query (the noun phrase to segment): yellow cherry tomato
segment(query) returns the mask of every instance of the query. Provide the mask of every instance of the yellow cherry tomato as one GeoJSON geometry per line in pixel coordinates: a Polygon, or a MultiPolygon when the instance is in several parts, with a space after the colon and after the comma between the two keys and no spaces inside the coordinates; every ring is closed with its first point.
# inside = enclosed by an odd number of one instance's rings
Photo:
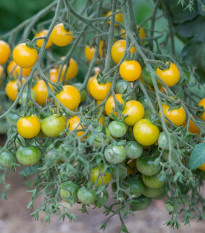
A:
{"type": "MultiPolygon", "coordinates": [[[[46,29],[43,30],[39,32],[35,35],[35,38],[42,37],[46,37],[48,32],[48,30],[44,30],[46,29]]],[[[40,40],[37,40],[36,44],[40,49],[42,47],[44,40],[45,39],[39,39],[40,40]]],[[[50,37],[49,38],[45,48],[47,49],[48,48],[52,46],[52,41],[50,37]]]]}
{"type": "MultiPolygon", "coordinates": [[[[34,93],[35,91],[36,97],[36,102],[40,105],[45,105],[46,103],[47,98],[48,94],[48,90],[46,85],[44,81],[42,80],[38,80],[34,87],[33,88],[34,93]]],[[[51,85],[50,86],[51,88],[51,85]]]]}
{"type": "MultiPolygon", "coordinates": [[[[6,86],[6,93],[9,98],[13,101],[15,101],[17,97],[18,93],[18,88],[20,88],[21,84],[19,80],[12,80],[14,81],[9,81],[6,86]]],[[[25,79],[22,79],[22,83],[26,82],[25,81],[25,79]]]]}
{"type": "Polygon", "coordinates": [[[127,81],[134,81],[138,79],[139,77],[140,79],[141,73],[142,71],[141,66],[137,61],[133,60],[129,61],[123,61],[120,66],[119,72],[122,78],[127,81]]]}
{"type": "Polygon", "coordinates": [[[111,181],[112,177],[112,175],[106,171],[104,172],[103,173],[104,168],[104,164],[102,162],[99,169],[99,166],[93,167],[91,171],[91,179],[92,183],[96,183],[97,187],[102,186],[100,185],[104,185],[111,181]]]}
{"type": "MultiPolygon", "coordinates": [[[[78,116],[74,116],[72,117],[69,119],[68,119],[67,123],[67,127],[69,127],[69,131],[78,130],[84,129],[84,127],[81,122],[80,118],[78,116]]],[[[77,137],[79,137],[84,134],[84,130],[77,132],[77,137]]]]}
{"type": "Polygon", "coordinates": [[[79,106],[81,100],[81,96],[80,93],[76,87],[69,85],[65,85],[67,86],[63,86],[63,90],[59,93],[56,96],[56,97],[64,106],[73,111],[74,110],[79,106]]]}
{"type": "Polygon", "coordinates": [[[12,77],[16,78],[20,77],[21,73],[23,77],[27,77],[29,76],[32,69],[33,68],[22,68],[16,64],[17,63],[13,60],[12,60],[7,67],[7,72],[8,74],[14,76],[12,77]]]}
{"type": "MultiPolygon", "coordinates": [[[[85,47],[85,56],[88,60],[90,62],[92,61],[95,51],[95,47],[91,47],[87,45],[85,47]]],[[[100,41],[99,46],[99,54],[101,58],[103,55],[103,41],[100,41]]]]}
{"type": "Polygon", "coordinates": [[[39,119],[36,115],[32,115],[27,117],[22,117],[18,119],[17,124],[17,130],[18,134],[22,136],[24,138],[28,138],[26,139],[32,138],[38,135],[40,131],[41,127],[41,124],[39,119]]]}
{"type": "Polygon", "coordinates": [[[64,24],[62,23],[57,24],[55,27],[54,27],[50,37],[51,37],[52,42],[56,45],[62,47],[66,46],[66,45],[70,44],[73,39],[73,35],[71,31],[68,31],[64,29],[64,24]]]}
{"type": "Polygon", "coordinates": [[[135,138],[137,142],[144,146],[149,146],[154,144],[158,140],[159,134],[160,132],[158,127],[153,124],[147,119],[141,119],[134,125],[133,132],[135,138]]]}
{"type": "Polygon", "coordinates": [[[196,134],[200,134],[200,130],[197,125],[196,125],[192,119],[191,119],[189,123],[189,132],[196,134]]]}
{"type": "Polygon", "coordinates": [[[127,125],[131,126],[135,125],[136,122],[143,118],[144,114],[144,109],[143,105],[139,102],[135,100],[131,100],[131,101],[126,102],[124,110],[122,112],[123,115],[127,115],[127,116],[124,120],[124,121],[127,125]]]}
{"type": "MultiPolygon", "coordinates": [[[[67,65],[64,65],[61,73],[60,80],[61,81],[62,81],[64,76],[65,70],[66,72],[65,76],[65,80],[69,80],[73,78],[77,75],[78,71],[78,66],[76,62],[72,57],[69,62],[69,65],[67,71],[66,70],[66,66],[67,65]]],[[[60,67],[59,66],[58,71],[60,71],[60,67]]]]}
{"type": "Polygon", "coordinates": [[[49,77],[50,81],[55,82],[59,81],[58,80],[58,69],[56,68],[52,68],[54,69],[50,69],[49,73],[49,77]]]}
{"type": "MultiPolygon", "coordinates": [[[[139,34],[140,39],[142,39],[146,38],[146,34],[143,28],[138,25],[137,26],[137,27],[139,34]]],[[[120,34],[124,34],[120,36],[123,38],[127,37],[125,36],[127,35],[123,33],[126,33],[124,29],[122,28],[120,32],[120,34]]]]}
{"type": "Polygon", "coordinates": [[[170,87],[173,86],[178,83],[178,82],[180,78],[180,73],[178,68],[174,63],[170,63],[170,67],[168,69],[162,70],[158,67],[156,71],[156,73],[166,84],[166,85],[170,87]]]}
{"type": "MultiPolygon", "coordinates": [[[[121,23],[123,22],[123,17],[122,13],[118,13],[116,14],[115,15],[115,21],[121,23]]],[[[109,21],[107,21],[107,24],[110,25],[111,21],[111,17],[108,16],[112,15],[112,11],[110,11],[106,13],[105,17],[109,17],[109,21]]],[[[117,27],[119,26],[117,23],[113,24],[117,27]]]]}
{"type": "Polygon", "coordinates": [[[90,77],[87,84],[87,89],[90,96],[91,94],[90,89],[90,85],[92,81],[96,76],[91,76],[93,77],[90,77]]]}
{"type": "Polygon", "coordinates": [[[204,121],[205,121],[205,98],[203,98],[198,104],[198,106],[202,106],[204,109],[204,111],[202,115],[199,115],[199,118],[204,121]]]}
{"type": "MultiPolygon", "coordinates": [[[[113,113],[117,118],[118,114],[118,113],[114,111],[115,105],[115,101],[113,96],[111,95],[107,100],[105,106],[105,110],[107,115],[109,116],[113,113]]],[[[122,98],[122,95],[120,94],[115,94],[115,96],[117,100],[118,101],[122,104],[124,104],[124,102],[122,98]]]]}
{"type": "MultiPolygon", "coordinates": [[[[179,107],[181,108],[169,110],[170,106],[169,106],[165,104],[162,105],[162,106],[164,114],[175,126],[182,126],[186,120],[186,113],[183,107],[184,106],[179,107]]],[[[161,116],[161,112],[159,112],[160,117],[161,116]]],[[[169,121],[167,120],[166,120],[167,122],[169,121]]]]}
{"type": "MultiPolygon", "coordinates": [[[[125,52],[126,48],[126,40],[120,40],[116,41],[113,45],[111,50],[111,54],[113,61],[117,64],[119,63],[123,56],[125,52]]],[[[135,47],[132,47],[130,50],[131,54],[135,53],[136,50],[135,47]]]]}
{"type": "Polygon", "coordinates": [[[205,171],[205,163],[203,164],[199,167],[200,170],[205,171]]]}
{"type": "Polygon", "coordinates": [[[3,64],[7,62],[10,56],[10,51],[11,53],[10,47],[5,41],[1,40],[0,41],[0,64],[3,64]]]}
{"type": "Polygon", "coordinates": [[[13,51],[13,58],[17,65],[18,65],[23,68],[31,68],[36,62],[38,58],[38,54],[36,49],[28,47],[25,43],[23,43],[16,46],[13,51]]]}
{"type": "Polygon", "coordinates": [[[107,96],[112,84],[112,82],[108,82],[104,84],[99,84],[97,78],[98,77],[94,77],[90,82],[89,85],[89,89],[91,96],[92,96],[97,100],[104,100],[106,97],[107,96]]]}

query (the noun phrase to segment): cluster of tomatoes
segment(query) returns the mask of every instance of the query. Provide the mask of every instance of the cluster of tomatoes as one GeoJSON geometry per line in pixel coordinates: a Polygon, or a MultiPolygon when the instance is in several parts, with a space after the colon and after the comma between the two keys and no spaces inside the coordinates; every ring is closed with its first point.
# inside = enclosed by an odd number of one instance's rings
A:
{"type": "MultiPolygon", "coordinates": [[[[147,90],[154,93],[152,78],[148,69],[140,62],[132,58],[128,59],[124,56],[126,52],[131,55],[136,54],[136,47],[131,47],[130,51],[126,51],[125,29],[120,29],[121,38],[112,44],[111,55],[112,59],[116,66],[117,78],[105,76],[100,72],[100,68],[93,70],[93,76],[89,78],[88,83],[71,82],[78,72],[78,63],[71,57],[69,63],[52,67],[46,76],[32,70],[40,65],[38,48],[42,48],[44,39],[49,31],[43,30],[34,36],[35,44],[27,43],[18,44],[13,50],[12,60],[8,62],[11,50],[8,44],[4,41],[0,41],[0,70],[2,74],[6,72],[10,78],[5,87],[7,97],[13,102],[18,100],[16,112],[7,116],[14,136],[7,145],[12,149],[5,147],[0,156],[0,166],[5,167],[10,167],[15,164],[27,166],[39,165],[47,170],[51,169],[54,176],[61,175],[59,183],[54,188],[58,190],[61,198],[69,203],[80,202],[85,205],[92,205],[100,206],[107,203],[107,198],[101,195],[107,190],[108,184],[112,184],[112,191],[114,198],[121,202],[129,202],[131,211],[146,209],[150,204],[152,198],[163,198],[167,193],[165,169],[164,163],[175,160],[177,154],[169,154],[170,142],[173,149],[177,144],[177,140],[174,136],[169,143],[160,121],[162,113],[166,118],[166,124],[175,128],[179,127],[182,132],[187,123],[192,137],[196,137],[200,134],[200,130],[193,119],[186,123],[187,114],[183,106],[174,108],[173,104],[181,101],[170,96],[162,105],[162,109],[160,111],[157,101],[154,107],[158,114],[159,119],[153,121],[152,116],[154,114],[150,108],[144,95],[136,84],[142,83],[147,90]],[[20,106],[26,107],[27,111],[23,112],[20,106]],[[57,84],[62,82],[57,92],[56,89],[57,84]],[[19,95],[25,83],[24,91],[19,95]],[[32,76],[31,82],[26,83],[32,76]],[[63,83],[72,83],[67,86],[63,83]],[[162,150],[162,157],[159,156],[162,150]]],[[[156,73],[160,79],[157,84],[162,93],[166,94],[162,81],[169,87],[177,85],[180,80],[180,73],[176,64],[169,62],[166,69],[158,67],[156,73]]],[[[53,44],[62,47],[66,46],[74,40],[73,34],[60,23],[54,27],[44,48],[49,49],[53,44]]],[[[85,56],[88,63],[92,61],[97,47],[85,45],[85,56]]],[[[106,41],[101,40],[99,44],[98,59],[96,65],[100,67],[100,61],[104,56],[104,50],[106,46],[106,41]]],[[[115,19],[117,28],[123,19],[122,14],[118,13],[115,19]]],[[[139,34],[141,39],[146,37],[145,31],[138,26],[139,34]]],[[[197,104],[205,109],[205,97],[197,104]]],[[[205,122],[205,111],[199,117],[205,122]]],[[[205,170],[205,164],[198,169],[205,170]]],[[[38,170],[40,178],[42,170],[38,170]]]]}

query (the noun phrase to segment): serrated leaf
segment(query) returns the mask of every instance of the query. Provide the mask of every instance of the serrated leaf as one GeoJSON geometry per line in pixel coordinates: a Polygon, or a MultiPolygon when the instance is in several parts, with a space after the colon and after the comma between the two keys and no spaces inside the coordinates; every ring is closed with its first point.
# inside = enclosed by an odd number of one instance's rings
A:
{"type": "Polygon", "coordinates": [[[26,177],[32,175],[39,173],[38,172],[38,167],[40,166],[36,165],[33,165],[35,166],[31,166],[27,167],[21,171],[20,170],[19,175],[26,177]]]}
{"type": "Polygon", "coordinates": [[[192,170],[196,169],[201,166],[201,165],[205,163],[205,143],[201,143],[196,145],[195,146],[191,154],[189,164],[189,168],[192,170]]]}

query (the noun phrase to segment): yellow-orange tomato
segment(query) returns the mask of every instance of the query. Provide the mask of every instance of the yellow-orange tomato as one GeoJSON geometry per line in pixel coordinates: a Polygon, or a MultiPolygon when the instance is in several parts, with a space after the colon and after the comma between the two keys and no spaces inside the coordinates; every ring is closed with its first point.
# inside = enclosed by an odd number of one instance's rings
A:
{"type": "MultiPolygon", "coordinates": [[[[67,123],[67,127],[69,127],[69,131],[78,130],[84,129],[84,127],[81,122],[80,118],[78,116],[74,116],[72,117],[69,119],[68,119],[67,123]]],[[[82,134],[83,136],[84,130],[77,132],[76,136],[77,135],[79,138],[82,134]]]]}
{"type": "Polygon", "coordinates": [[[105,126],[104,120],[105,122],[105,117],[101,116],[100,117],[99,122],[100,124],[105,126]]]}
{"type": "MultiPolygon", "coordinates": [[[[69,80],[73,78],[77,75],[78,71],[78,66],[76,62],[72,57],[69,62],[69,65],[67,70],[67,72],[66,69],[66,65],[63,66],[60,78],[60,81],[62,81],[64,76],[64,73],[65,73],[65,78],[65,80],[69,80]],[[65,72],[65,71],[66,71],[66,73],[65,72]]],[[[60,71],[60,67],[58,67],[58,71],[60,71]]]]}
{"type": "Polygon", "coordinates": [[[18,65],[23,68],[31,68],[36,62],[38,58],[38,54],[36,49],[28,47],[25,43],[23,43],[16,46],[13,51],[13,58],[17,65],[18,65]]]}
{"type": "Polygon", "coordinates": [[[16,64],[17,63],[13,60],[12,60],[7,67],[7,72],[8,74],[14,76],[12,77],[16,78],[20,77],[21,73],[23,75],[21,76],[28,77],[32,69],[33,68],[22,68],[16,64]]]}
{"type": "MultiPolygon", "coordinates": [[[[93,58],[95,51],[95,47],[91,47],[87,45],[85,47],[85,56],[88,60],[90,63],[93,58]]],[[[100,41],[99,46],[99,54],[101,58],[103,55],[103,41],[100,41]]]]}
{"type": "MultiPolygon", "coordinates": [[[[126,48],[126,40],[120,40],[116,41],[113,45],[111,50],[111,54],[113,61],[117,64],[119,63],[123,56],[125,52],[126,48]]],[[[135,53],[136,50],[135,47],[132,47],[130,50],[130,51],[132,54],[135,53]]]]}
{"type": "Polygon", "coordinates": [[[38,135],[40,131],[41,127],[41,124],[39,118],[35,115],[30,115],[32,116],[25,117],[21,117],[17,122],[17,130],[18,134],[22,136],[24,138],[28,138],[26,139],[32,138],[38,135]]]}
{"type": "MultiPolygon", "coordinates": [[[[42,37],[46,37],[48,32],[48,30],[44,30],[46,29],[43,30],[39,32],[35,35],[35,38],[42,37]]],[[[36,44],[40,49],[42,47],[44,40],[45,39],[38,39],[36,43],[36,44]]],[[[52,41],[50,37],[49,36],[48,41],[45,48],[47,49],[48,48],[52,46],[52,41]]]]}
{"type": "MultiPolygon", "coordinates": [[[[115,21],[121,23],[123,22],[123,17],[122,13],[118,13],[116,14],[115,15],[115,21]]],[[[107,21],[108,25],[110,25],[111,19],[112,18],[108,16],[112,15],[112,11],[110,11],[106,13],[105,17],[109,17],[109,21],[107,21]]],[[[113,24],[117,27],[119,25],[117,23],[113,24]]]]}
{"type": "Polygon", "coordinates": [[[80,93],[76,87],[69,85],[65,85],[67,86],[63,86],[63,90],[59,93],[56,96],[56,97],[64,106],[73,111],[74,110],[77,108],[80,103],[81,99],[81,97],[80,93]]]}
{"type": "Polygon", "coordinates": [[[143,118],[144,114],[144,109],[143,105],[139,102],[135,100],[131,100],[131,101],[126,102],[124,110],[122,112],[123,115],[127,115],[127,116],[124,120],[124,121],[127,125],[131,126],[135,125],[136,122],[143,118]]]}
{"type": "Polygon", "coordinates": [[[204,121],[205,121],[205,98],[203,98],[198,104],[198,106],[202,106],[204,109],[204,111],[202,115],[199,115],[199,118],[204,121]]]}
{"type": "Polygon", "coordinates": [[[34,93],[35,91],[36,97],[36,102],[40,105],[45,105],[46,103],[47,98],[48,94],[48,90],[46,85],[44,81],[42,80],[38,80],[34,87],[33,88],[34,93]]]}
{"type": "Polygon", "coordinates": [[[178,83],[178,82],[180,78],[180,74],[179,70],[175,64],[174,63],[170,63],[170,67],[168,69],[162,70],[158,67],[156,71],[156,74],[165,82],[167,86],[173,86],[178,83]]]}
{"type": "Polygon", "coordinates": [[[52,68],[54,69],[50,69],[49,73],[49,77],[50,81],[55,82],[59,81],[58,80],[58,69],[56,68],[52,68]]]}
{"type": "Polygon", "coordinates": [[[91,95],[90,88],[91,81],[97,76],[93,76],[91,77],[90,77],[87,84],[87,88],[89,95],[91,95]]]}
{"type": "Polygon", "coordinates": [[[0,64],[3,64],[7,62],[9,58],[11,50],[10,51],[10,46],[4,41],[0,40],[0,64]]]}
{"type": "MultiPolygon", "coordinates": [[[[117,118],[118,114],[117,112],[114,112],[115,104],[115,100],[113,96],[111,95],[107,100],[105,106],[105,110],[107,115],[109,116],[113,113],[117,118]]],[[[122,98],[122,95],[120,94],[116,94],[115,96],[117,100],[118,101],[122,104],[124,104],[124,102],[122,98]]]]}
{"type": "Polygon", "coordinates": [[[191,119],[189,123],[189,132],[196,134],[200,134],[200,130],[197,125],[196,125],[192,119],[191,119]]]}
{"type": "Polygon", "coordinates": [[[99,84],[97,78],[98,77],[94,77],[91,81],[90,79],[89,88],[89,89],[91,96],[92,96],[97,100],[104,100],[106,97],[107,96],[112,84],[112,82],[108,82],[104,84],[99,84]]]}
{"type": "Polygon", "coordinates": [[[119,72],[122,78],[127,81],[134,81],[138,79],[139,77],[140,79],[141,73],[142,71],[141,66],[137,61],[133,60],[129,61],[123,61],[121,65],[120,66],[119,72]]]}
{"type": "MultiPolygon", "coordinates": [[[[17,97],[18,93],[18,89],[21,85],[20,81],[18,80],[12,80],[14,81],[9,81],[6,86],[6,93],[9,98],[13,101],[15,101],[17,97]]],[[[22,79],[22,83],[26,82],[25,81],[25,79],[22,79]]]]}
{"type": "MultiPolygon", "coordinates": [[[[162,105],[162,106],[164,114],[175,126],[182,126],[184,123],[186,119],[186,113],[182,105],[180,108],[176,109],[169,110],[170,106],[169,106],[165,104],[162,105]]],[[[159,112],[160,117],[161,116],[161,112],[159,112]]],[[[167,120],[166,120],[167,122],[169,121],[167,120]]]]}
{"type": "MultiPolygon", "coordinates": [[[[137,26],[137,27],[139,34],[140,39],[142,39],[146,38],[146,34],[143,28],[138,25],[137,26]]],[[[124,34],[120,36],[123,38],[124,38],[127,36],[123,33],[126,33],[124,29],[121,29],[120,34],[124,34]]]]}
{"type": "Polygon", "coordinates": [[[154,144],[158,140],[159,134],[160,132],[158,127],[153,124],[147,119],[141,119],[134,125],[133,132],[135,138],[137,142],[144,146],[149,146],[154,144]]]}
{"type": "Polygon", "coordinates": [[[70,44],[73,39],[73,35],[71,31],[68,31],[64,29],[64,24],[62,23],[57,24],[55,27],[54,27],[50,37],[51,37],[52,42],[56,45],[62,47],[66,46],[66,45],[70,44]]]}
{"type": "Polygon", "coordinates": [[[199,167],[200,170],[205,171],[205,163],[203,164],[199,167]]]}

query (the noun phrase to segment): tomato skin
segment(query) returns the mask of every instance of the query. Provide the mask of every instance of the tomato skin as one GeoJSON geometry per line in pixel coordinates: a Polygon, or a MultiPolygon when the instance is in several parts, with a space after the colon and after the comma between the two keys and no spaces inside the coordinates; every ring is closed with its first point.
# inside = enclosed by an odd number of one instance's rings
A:
{"type": "Polygon", "coordinates": [[[95,77],[94,78],[90,80],[89,85],[89,89],[91,96],[95,98],[97,100],[104,100],[108,94],[110,90],[112,83],[113,82],[108,82],[104,84],[99,84],[97,78],[97,76],[95,77]]]}
{"type": "Polygon", "coordinates": [[[65,117],[57,114],[53,114],[43,119],[41,124],[42,130],[45,135],[49,137],[57,137],[65,128],[65,117]]]}
{"type": "MultiPolygon", "coordinates": [[[[13,101],[15,101],[18,95],[18,87],[21,87],[21,84],[19,80],[12,80],[14,81],[9,81],[6,86],[6,93],[10,100],[11,99],[13,101]]],[[[26,82],[25,81],[25,79],[22,79],[22,83],[26,82]]]]}
{"type": "Polygon", "coordinates": [[[78,200],[77,193],[80,187],[80,186],[71,181],[67,181],[69,182],[65,182],[61,183],[60,194],[61,198],[65,201],[69,203],[69,198],[74,198],[75,202],[76,201],[78,200]]]}
{"type": "Polygon", "coordinates": [[[96,199],[96,195],[94,191],[95,190],[89,190],[85,187],[83,187],[85,186],[81,187],[78,191],[77,195],[79,200],[82,204],[89,205],[94,203],[96,199]]]}
{"type": "Polygon", "coordinates": [[[126,141],[125,147],[126,153],[128,158],[132,159],[136,159],[140,157],[141,156],[143,152],[143,148],[138,142],[134,141],[128,141],[127,143],[126,141]]]}
{"type": "Polygon", "coordinates": [[[133,60],[129,61],[123,61],[120,66],[119,71],[120,74],[123,79],[127,81],[134,81],[138,79],[139,79],[140,76],[142,71],[141,66],[137,61],[133,60]]]}
{"type": "Polygon", "coordinates": [[[11,154],[11,153],[5,151],[1,153],[0,156],[0,167],[5,168],[10,168],[12,165],[14,161],[14,159],[12,155],[11,154]]]}
{"type": "MultiPolygon", "coordinates": [[[[95,47],[91,47],[87,45],[85,47],[85,56],[89,62],[91,62],[93,58],[95,51],[95,47]]],[[[99,54],[101,58],[103,55],[103,42],[104,41],[100,40],[99,47],[99,54]]]]}
{"type": "MultiPolygon", "coordinates": [[[[115,101],[113,96],[111,95],[107,100],[105,106],[105,110],[107,115],[109,116],[113,113],[117,118],[118,114],[117,112],[113,112],[115,107],[115,101]]],[[[124,104],[124,102],[122,98],[122,95],[120,94],[116,94],[115,96],[117,100],[118,101],[122,104],[124,104]]]]}
{"type": "Polygon", "coordinates": [[[86,91],[84,89],[80,91],[81,87],[82,87],[82,83],[77,83],[79,82],[73,84],[73,86],[77,88],[80,92],[81,98],[81,103],[84,103],[86,99],[86,91]]]}
{"type": "MultiPolygon", "coordinates": [[[[136,174],[138,171],[136,167],[136,160],[134,159],[130,159],[126,162],[127,170],[127,175],[129,175],[136,174]]],[[[127,151],[126,152],[127,154],[127,151]]]]}
{"type": "Polygon", "coordinates": [[[143,195],[146,197],[151,198],[156,198],[160,197],[164,192],[165,188],[164,186],[160,187],[162,188],[156,189],[149,188],[145,186],[144,187],[143,195]]]}
{"type": "MultiPolygon", "coordinates": [[[[161,132],[158,139],[158,147],[162,149],[167,150],[169,149],[168,139],[166,137],[165,132],[161,132]]],[[[170,138],[171,147],[173,148],[175,145],[176,144],[175,141],[174,137],[171,135],[170,138]]]]}
{"type": "Polygon", "coordinates": [[[38,163],[40,159],[40,152],[38,148],[34,146],[24,147],[20,146],[17,151],[16,154],[17,159],[19,163],[23,165],[30,166],[34,165],[38,163]]]}
{"type": "MultiPolygon", "coordinates": [[[[183,107],[182,105],[179,109],[175,109],[169,110],[170,107],[168,105],[164,104],[162,106],[164,114],[175,126],[182,126],[186,120],[186,113],[183,107]]],[[[161,113],[159,110],[159,114],[161,117],[161,113]]],[[[167,122],[169,121],[167,120],[166,120],[167,122]]]]}
{"type": "MultiPolygon", "coordinates": [[[[45,29],[37,33],[34,37],[35,38],[42,37],[46,37],[48,32],[48,30],[45,30],[45,29]]],[[[36,44],[40,49],[43,45],[44,39],[39,39],[36,41],[36,44]]],[[[45,47],[46,49],[51,47],[53,42],[52,41],[50,37],[49,36],[47,43],[45,47]]]]}
{"type": "Polygon", "coordinates": [[[59,81],[58,80],[58,69],[56,68],[52,68],[54,69],[50,69],[49,72],[49,77],[50,81],[55,82],[59,81]]]}
{"type": "MultiPolygon", "coordinates": [[[[67,127],[69,127],[69,131],[78,130],[80,130],[84,128],[79,117],[78,116],[74,116],[70,118],[69,118],[67,122],[67,127]]],[[[77,137],[79,137],[83,135],[84,133],[84,131],[80,131],[76,133],[77,137]]]]}
{"type": "MultiPolygon", "coordinates": [[[[143,28],[138,25],[137,24],[137,28],[139,33],[140,39],[142,39],[146,38],[146,34],[143,28]]],[[[121,29],[120,34],[126,33],[125,30],[123,29],[121,29]]],[[[126,38],[126,34],[125,35],[121,35],[122,38],[126,38]]]]}
{"type": "Polygon", "coordinates": [[[20,77],[22,71],[22,75],[23,77],[27,77],[29,76],[32,69],[30,68],[22,68],[16,64],[17,63],[13,60],[8,64],[7,68],[7,72],[10,76],[11,75],[16,78],[20,77]]]}
{"type": "Polygon", "coordinates": [[[160,133],[159,128],[150,122],[149,120],[145,119],[141,119],[134,125],[133,132],[135,138],[137,142],[144,146],[149,146],[153,144],[158,140],[159,134],[160,133]]]}
{"type": "Polygon", "coordinates": [[[89,140],[90,145],[95,147],[99,147],[103,145],[105,146],[106,145],[110,142],[110,139],[111,135],[109,130],[105,127],[101,125],[98,125],[93,127],[95,130],[89,132],[87,136],[90,141],[89,140]]]}
{"type": "Polygon", "coordinates": [[[108,129],[109,129],[110,132],[113,137],[118,138],[122,137],[126,134],[127,130],[127,125],[126,127],[125,123],[118,121],[112,121],[109,125],[108,129]]]}
{"type": "Polygon", "coordinates": [[[26,139],[32,138],[38,135],[40,131],[41,127],[41,124],[39,119],[36,115],[32,115],[27,117],[22,117],[18,119],[17,124],[17,130],[18,134],[22,136],[24,138],[28,138],[26,139]]]}
{"type": "Polygon", "coordinates": [[[145,111],[143,106],[140,102],[135,100],[131,100],[131,101],[126,102],[125,106],[122,112],[123,115],[127,115],[127,116],[124,120],[124,121],[127,125],[132,126],[136,124],[136,122],[143,118],[144,114],[145,111]]]}
{"type": "Polygon", "coordinates": [[[130,83],[127,81],[123,79],[121,79],[118,81],[117,82],[115,86],[115,93],[118,94],[123,94],[126,90],[130,90],[131,88],[130,83]]]}
{"type": "MultiPolygon", "coordinates": [[[[64,75],[65,72],[65,79],[66,81],[69,80],[73,79],[78,73],[78,66],[76,62],[73,58],[70,58],[68,68],[66,72],[66,66],[68,65],[64,65],[62,69],[61,75],[60,76],[60,80],[62,83],[64,75]]],[[[60,72],[60,67],[57,68],[58,72],[60,72]]]]}
{"type": "Polygon", "coordinates": [[[111,145],[107,147],[104,152],[105,159],[110,163],[113,164],[117,164],[123,162],[126,158],[126,152],[124,146],[115,145],[113,146],[111,145]]]}
{"type": "Polygon", "coordinates": [[[153,176],[150,176],[142,175],[142,179],[144,183],[148,188],[157,189],[158,189],[165,185],[166,181],[166,180],[164,177],[161,181],[160,179],[160,175],[159,173],[153,176]]]}
{"type": "Polygon", "coordinates": [[[133,197],[131,198],[136,198],[141,196],[144,190],[144,185],[142,181],[140,180],[138,176],[133,176],[135,177],[131,176],[133,177],[127,177],[129,178],[125,179],[125,183],[123,183],[123,188],[126,189],[127,189],[128,193],[133,197]]]}
{"type": "MultiPolygon", "coordinates": [[[[120,23],[124,22],[123,21],[123,17],[122,13],[118,13],[116,14],[115,15],[115,21],[119,22],[120,23]]],[[[105,17],[110,17],[108,16],[112,15],[112,11],[110,11],[106,13],[105,17]]],[[[110,25],[111,21],[111,17],[109,21],[107,21],[107,24],[110,25]]],[[[116,23],[114,24],[116,28],[117,27],[120,26],[116,23]]]]}
{"type": "Polygon", "coordinates": [[[201,171],[205,171],[205,163],[201,165],[198,169],[203,170],[201,171]]]}
{"type": "Polygon", "coordinates": [[[177,67],[174,63],[170,63],[170,67],[168,69],[164,70],[162,70],[158,67],[156,71],[156,73],[166,84],[166,85],[170,87],[173,86],[178,83],[178,82],[180,78],[180,73],[177,67]]]}
{"type": "Polygon", "coordinates": [[[152,157],[145,155],[141,156],[141,157],[137,159],[136,164],[137,170],[141,173],[147,176],[153,176],[160,172],[161,168],[161,165],[159,164],[155,165],[155,163],[154,163],[157,158],[158,157],[152,157]]]}
{"type": "Polygon", "coordinates": [[[102,185],[104,185],[110,182],[112,178],[112,175],[106,171],[104,172],[103,173],[104,168],[104,164],[101,163],[100,165],[100,169],[99,170],[99,166],[93,167],[91,171],[91,179],[92,183],[96,184],[97,186],[98,187],[102,185]]]}
{"type": "Polygon", "coordinates": [[[16,63],[18,65],[23,68],[31,68],[36,62],[38,58],[38,54],[36,49],[28,47],[25,43],[23,43],[16,46],[13,51],[13,59],[16,63]]]}
{"type": "MultiPolygon", "coordinates": [[[[111,54],[113,61],[117,64],[119,63],[123,56],[125,52],[126,48],[126,40],[120,40],[116,41],[113,45],[111,50],[111,54]]],[[[130,50],[131,54],[134,54],[136,50],[135,47],[132,47],[130,50]]]]}
{"type": "Polygon", "coordinates": [[[80,103],[81,99],[81,97],[80,93],[76,87],[69,85],[65,85],[67,86],[63,86],[63,90],[59,93],[56,96],[56,97],[64,106],[73,111],[74,110],[77,108],[80,103]]]}
{"type": "Polygon", "coordinates": [[[52,31],[50,36],[53,43],[58,46],[63,47],[69,44],[70,44],[73,39],[73,35],[71,31],[68,31],[64,29],[64,24],[62,23],[60,23],[56,25],[53,29],[53,31],[52,31]]]}
{"type": "Polygon", "coordinates": [[[205,121],[205,98],[201,99],[201,100],[198,104],[198,106],[202,106],[204,109],[204,111],[202,115],[199,115],[199,118],[204,121],[205,121]]]}
{"type": "Polygon", "coordinates": [[[133,211],[143,210],[149,207],[152,201],[152,199],[144,196],[143,195],[135,199],[132,199],[131,203],[130,201],[130,210],[133,211]]]}
{"type": "Polygon", "coordinates": [[[4,41],[2,40],[0,40],[0,64],[3,64],[7,62],[10,56],[10,54],[11,50],[9,45],[4,41]]]}
{"type": "Polygon", "coordinates": [[[189,123],[189,132],[193,133],[194,134],[198,134],[199,135],[200,134],[200,130],[198,126],[196,125],[192,119],[191,119],[189,123]]]}

